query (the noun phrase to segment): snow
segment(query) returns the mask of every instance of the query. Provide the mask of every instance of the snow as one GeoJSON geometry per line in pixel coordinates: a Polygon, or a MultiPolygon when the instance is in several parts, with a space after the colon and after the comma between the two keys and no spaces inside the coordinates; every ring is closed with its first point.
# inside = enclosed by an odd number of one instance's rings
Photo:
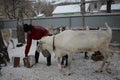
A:
{"type": "MultiPolygon", "coordinates": [[[[111,10],[120,10],[120,4],[112,4],[111,6],[111,10]]],[[[106,10],[106,5],[102,5],[100,9],[102,12],[102,10],[106,10]]]]}
{"type": "Polygon", "coordinates": [[[55,1],[57,2],[53,3],[55,5],[67,2],[80,2],[82,0],[76,0],[78,1],[74,0],[58,0],[60,1],[55,1]]]}
{"type": "MultiPolygon", "coordinates": [[[[77,4],[73,5],[67,5],[57,6],[53,12],[51,13],[54,14],[67,13],[70,13],[81,12],[80,4],[77,4]]],[[[88,3],[84,6],[87,6],[85,8],[87,9],[85,9],[87,12],[89,5],[89,3],[88,3]]]]}
{"type": "Polygon", "coordinates": [[[33,18],[39,18],[45,16],[44,14],[39,13],[38,15],[33,18]]]}
{"type": "MultiPolygon", "coordinates": [[[[52,4],[56,5],[69,2],[69,3],[72,2],[70,3],[77,2],[81,2],[81,0],[56,0],[56,2],[52,4]]],[[[97,1],[95,0],[85,0],[86,2],[89,1],[97,1]]]]}
{"type": "MultiPolygon", "coordinates": [[[[101,66],[101,61],[97,62],[94,62],[90,59],[86,60],[85,58],[84,60],[84,54],[76,53],[73,57],[72,67],[71,68],[72,72],[71,76],[66,76],[59,72],[57,65],[56,59],[53,54],[52,57],[52,65],[48,67],[46,64],[46,59],[40,53],[39,63],[35,65],[31,68],[28,68],[24,67],[23,63],[24,51],[25,45],[22,47],[17,47],[14,49],[12,49],[12,45],[10,42],[10,45],[8,49],[9,55],[11,59],[10,63],[8,63],[8,65],[4,67],[2,67],[1,74],[2,72],[2,76],[0,76],[0,80],[120,80],[120,53],[119,55],[120,51],[117,53],[118,52],[114,52],[114,55],[112,61],[110,65],[113,73],[109,74],[106,72],[105,71],[101,73],[95,73],[95,70],[99,67],[101,66]],[[20,57],[20,67],[18,67],[14,68],[12,62],[12,58],[13,56],[17,56],[20,57]]],[[[36,41],[33,40],[31,48],[29,55],[34,55],[34,54],[36,47],[36,41]]],[[[14,39],[15,44],[17,44],[17,39],[14,39]]],[[[91,54],[88,55],[91,56],[91,54]]]]}

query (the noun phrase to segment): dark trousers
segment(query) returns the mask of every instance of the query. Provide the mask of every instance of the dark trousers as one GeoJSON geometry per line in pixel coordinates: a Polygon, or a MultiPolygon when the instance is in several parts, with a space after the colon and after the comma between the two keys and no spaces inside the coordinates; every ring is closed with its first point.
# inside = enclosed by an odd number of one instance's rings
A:
{"type": "Polygon", "coordinates": [[[36,51],[35,54],[35,59],[36,63],[38,63],[39,57],[39,52],[36,51]]]}
{"type": "MultiPolygon", "coordinates": [[[[38,63],[39,57],[39,52],[35,51],[35,59],[36,63],[38,63]]],[[[51,64],[51,55],[45,59],[47,59],[47,66],[50,66],[51,64]]]]}

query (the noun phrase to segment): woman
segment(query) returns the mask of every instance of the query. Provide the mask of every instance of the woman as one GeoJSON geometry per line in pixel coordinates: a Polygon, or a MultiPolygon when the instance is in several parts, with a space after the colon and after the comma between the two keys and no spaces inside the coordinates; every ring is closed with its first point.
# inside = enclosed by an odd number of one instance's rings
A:
{"type": "MultiPolygon", "coordinates": [[[[27,57],[31,46],[32,40],[33,39],[34,40],[38,40],[45,36],[48,36],[48,32],[49,33],[47,29],[41,26],[36,26],[25,24],[23,26],[24,32],[28,33],[27,34],[27,44],[25,48],[25,57],[27,57]]],[[[36,49],[35,53],[35,57],[36,63],[38,63],[39,57],[39,51],[38,53],[36,49]]],[[[47,66],[50,66],[51,64],[51,54],[48,58],[47,56],[47,66]]]]}

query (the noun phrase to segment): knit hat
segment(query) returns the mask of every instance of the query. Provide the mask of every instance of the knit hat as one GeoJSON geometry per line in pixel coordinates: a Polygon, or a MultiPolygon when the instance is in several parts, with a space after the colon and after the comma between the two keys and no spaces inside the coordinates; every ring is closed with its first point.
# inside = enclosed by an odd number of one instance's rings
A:
{"type": "Polygon", "coordinates": [[[31,30],[31,25],[25,24],[23,24],[24,33],[25,32],[27,32],[31,30]]]}

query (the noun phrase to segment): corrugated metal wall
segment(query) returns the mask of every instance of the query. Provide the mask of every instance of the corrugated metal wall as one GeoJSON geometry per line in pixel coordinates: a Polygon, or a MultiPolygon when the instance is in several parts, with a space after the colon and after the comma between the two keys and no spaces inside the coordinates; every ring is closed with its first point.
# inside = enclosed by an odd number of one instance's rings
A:
{"type": "MultiPolygon", "coordinates": [[[[91,14],[93,15],[86,14],[85,17],[85,25],[91,27],[101,27],[106,28],[103,26],[105,26],[104,24],[106,21],[113,30],[113,37],[112,41],[115,42],[119,42],[120,44],[120,37],[119,39],[120,33],[120,13],[118,14],[91,14]]],[[[39,25],[47,27],[48,26],[58,27],[62,26],[66,26],[72,28],[77,27],[82,28],[82,16],[67,16],[63,17],[50,17],[35,19],[26,19],[25,18],[24,23],[28,23],[28,24],[32,23],[34,25],[39,25]]],[[[4,24],[4,28],[12,28],[14,33],[16,32],[17,23],[16,20],[6,20],[2,21],[2,24],[4,24]]],[[[13,34],[14,37],[16,37],[16,34],[13,34]]]]}

